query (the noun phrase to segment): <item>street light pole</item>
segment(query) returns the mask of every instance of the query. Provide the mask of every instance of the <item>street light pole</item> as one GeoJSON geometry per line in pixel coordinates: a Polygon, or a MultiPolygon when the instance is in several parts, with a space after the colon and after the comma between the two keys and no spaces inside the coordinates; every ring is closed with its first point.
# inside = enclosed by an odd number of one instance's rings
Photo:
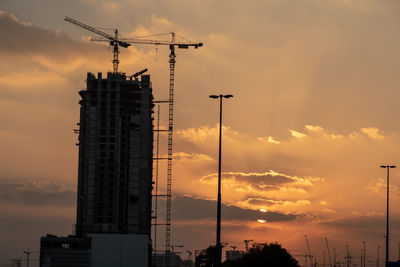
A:
{"type": "Polygon", "coordinates": [[[389,263],[389,169],[392,168],[396,168],[396,166],[392,165],[383,165],[379,166],[382,168],[386,168],[387,170],[387,201],[386,220],[386,252],[385,263],[385,267],[388,267],[389,263]]]}
{"type": "Polygon", "coordinates": [[[215,99],[219,98],[220,105],[219,110],[220,119],[219,124],[219,150],[218,173],[218,185],[217,208],[217,223],[216,244],[216,250],[215,265],[216,267],[220,267],[221,265],[222,254],[221,237],[221,163],[222,135],[222,98],[230,98],[234,96],[232,95],[225,95],[219,94],[221,95],[210,95],[209,97],[213,99],[215,99]]]}

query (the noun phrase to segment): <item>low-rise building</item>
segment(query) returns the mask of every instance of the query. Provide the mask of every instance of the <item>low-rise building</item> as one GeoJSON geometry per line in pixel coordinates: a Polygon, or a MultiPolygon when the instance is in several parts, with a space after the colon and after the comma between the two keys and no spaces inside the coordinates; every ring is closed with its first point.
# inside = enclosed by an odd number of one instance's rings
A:
{"type": "Polygon", "coordinates": [[[69,236],[67,237],[58,237],[51,234],[41,238],[40,259],[40,267],[47,267],[129,267],[148,267],[149,263],[150,247],[147,235],[114,234],[90,234],[86,237],[69,236]]]}

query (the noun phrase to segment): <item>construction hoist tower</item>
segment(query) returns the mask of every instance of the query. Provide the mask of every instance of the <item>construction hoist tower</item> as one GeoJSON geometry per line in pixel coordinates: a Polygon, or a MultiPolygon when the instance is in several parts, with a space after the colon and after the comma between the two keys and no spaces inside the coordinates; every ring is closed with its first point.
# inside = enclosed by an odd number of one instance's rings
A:
{"type": "Polygon", "coordinates": [[[101,37],[92,37],[90,41],[107,42],[113,47],[113,69],[114,73],[118,72],[118,67],[119,61],[118,57],[119,53],[119,46],[126,48],[133,44],[158,45],[162,45],[169,46],[170,51],[169,58],[170,73],[169,78],[169,97],[167,101],[154,101],[160,103],[168,103],[168,142],[167,165],[167,181],[165,198],[166,196],[165,241],[166,266],[170,265],[171,231],[171,219],[172,185],[172,174],[173,142],[173,121],[174,99],[175,66],[176,60],[175,48],[182,49],[187,49],[192,46],[196,49],[204,45],[200,42],[198,43],[186,40],[184,37],[178,36],[184,41],[176,41],[177,34],[173,32],[169,33],[171,37],[170,41],[166,40],[157,40],[137,38],[118,38],[118,30],[115,30],[115,35],[114,37],[95,28],[82,23],[69,17],[65,17],[65,20],[76,25],[101,36],[101,37]]]}

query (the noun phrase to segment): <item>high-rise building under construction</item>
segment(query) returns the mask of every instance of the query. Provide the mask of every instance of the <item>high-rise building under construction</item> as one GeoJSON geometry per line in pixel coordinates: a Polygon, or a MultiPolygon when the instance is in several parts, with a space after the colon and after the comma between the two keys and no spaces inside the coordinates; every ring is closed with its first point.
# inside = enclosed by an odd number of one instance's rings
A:
{"type": "Polygon", "coordinates": [[[149,75],[142,75],[140,81],[136,78],[127,79],[126,75],[119,73],[109,73],[105,80],[99,72],[97,79],[92,73],[87,74],[87,89],[80,91],[81,101],[79,136],[79,155],[78,178],[77,211],[76,232],[77,236],[83,236],[89,233],[142,234],[150,234],[151,228],[151,207],[153,140],[153,125],[152,116],[153,100],[151,84],[149,75]]]}
{"type": "Polygon", "coordinates": [[[81,101],[79,129],[75,130],[79,135],[79,153],[76,233],[67,237],[58,237],[51,234],[41,238],[40,253],[40,266],[78,267],[101,266],[148,266],[151,234],[151,204],[153,145],[153,99],[150,75],[142,75],[143,71],[129,77],[121,73],[107,73],[107,77],[103,78],[100,72],[96,78],[92,73],[87,73],[87,88],[79,92],[81,101]]]}

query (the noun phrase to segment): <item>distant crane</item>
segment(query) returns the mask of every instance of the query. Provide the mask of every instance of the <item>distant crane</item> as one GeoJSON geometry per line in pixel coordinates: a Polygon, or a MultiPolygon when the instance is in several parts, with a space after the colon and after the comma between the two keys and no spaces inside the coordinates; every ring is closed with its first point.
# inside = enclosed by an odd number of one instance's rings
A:
{"type": "Polygon", "coordinates": [[[307,250],[309,257],[311,265],[312,266],[314,266],[313,259],[310,248],[309,243],[307,236],[306,234],[305,237],[307,248],[307,250]]]}
{"type": "Polygon", "coordinates": [[[250,242],[254,242],[254,240],[244,240],[245,245],[246,253],[248,253],[248,245],[250,242]]]}
{"type": "Polygon", "coordinates": [[[235,251],[236,251],[237,246],[229,246],[235,251]]]}
{"type": "Polygon", "coordinates": [[[115,29],[114,37],[93,27],[87,25],[78,21],[73,19],[66,16],[64,19],[66,21],[76,25],[87,30],[97,34],[105,38],[109,43],[113,48],[113,61],[112,59],[113,67],[113,72],[116,73],[118,72],[119,56],[119,46],[126,48],[130,46],[130,44],[122,41],[118,38],[118,31],[119,30],[115,29]]]}
{"type": "MultiPolygon", "coordinates": [[[[330,251],[327,237],[325,237],[326,244],[327,248],[328,255],[330,267],[332,267],[332,263],[330,251]]],[[[335,262],[334,264],[336,264],[335,262]]]]}

